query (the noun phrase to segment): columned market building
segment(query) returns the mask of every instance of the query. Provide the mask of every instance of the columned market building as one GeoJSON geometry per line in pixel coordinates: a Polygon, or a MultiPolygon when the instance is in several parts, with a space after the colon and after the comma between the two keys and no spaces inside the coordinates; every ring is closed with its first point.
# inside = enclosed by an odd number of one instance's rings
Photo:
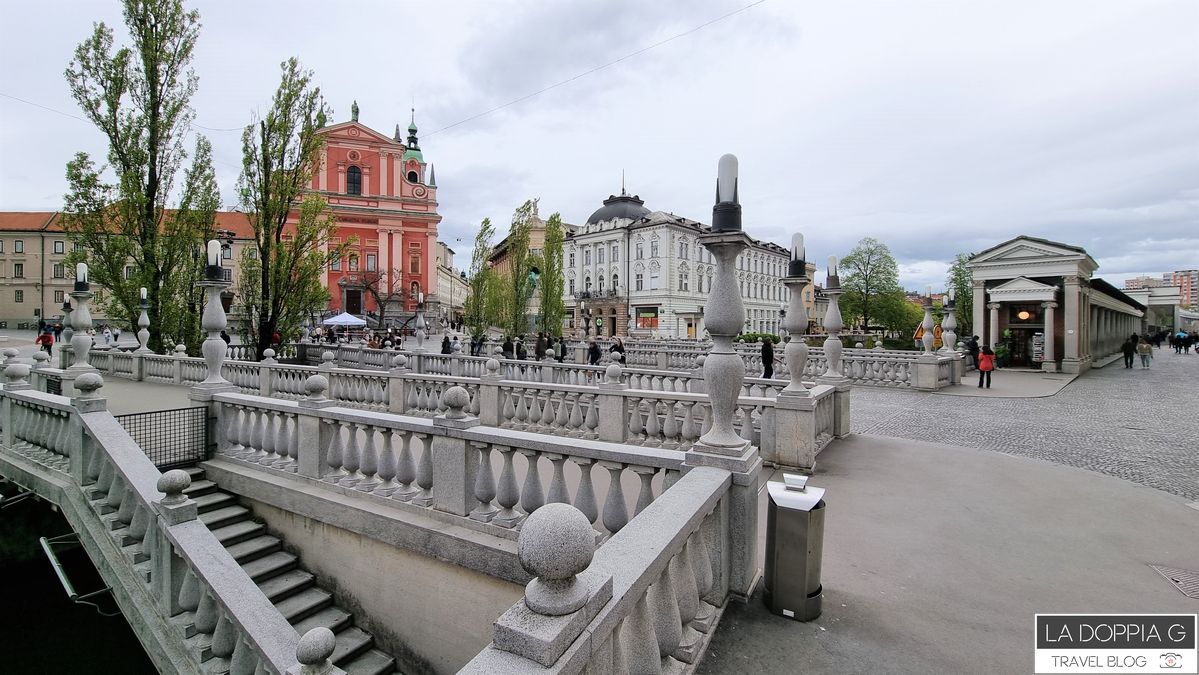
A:
{"type": "Polygon", "coordinates": [[[1092,277],[1099,265],[1083,248],[1028,236],[1020,236],[974,255],[967,264],[973,276],[973,325],[981,343],[1006,352],[1008,366],[1040,367],[1047,372],[1079,373],[1119,353],[1121,345],[1131,334],[1145,332],[1145,306],[1104,280],[1092,277]]]}

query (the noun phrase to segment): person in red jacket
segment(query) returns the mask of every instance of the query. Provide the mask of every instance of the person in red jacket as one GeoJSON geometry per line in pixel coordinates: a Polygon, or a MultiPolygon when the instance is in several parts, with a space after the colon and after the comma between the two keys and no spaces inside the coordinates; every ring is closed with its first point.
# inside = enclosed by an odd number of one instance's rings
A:
{"type": "Polygon", "coordinates": [[[48,354],[52,354],[52,347],[54,343],[54,333],[47,327],[35,340],[35,344],[41,345],[41,349],[45,351],[48,354]]]}
{"type": "Polygon", "coordinates": [[[991,380],[991,374],[995,366],[995,354],[989,346],[984,346],[978,358],[979,382],[978,387],[983,389],[985,381],[985,388],[990,388],[991,380]]]}

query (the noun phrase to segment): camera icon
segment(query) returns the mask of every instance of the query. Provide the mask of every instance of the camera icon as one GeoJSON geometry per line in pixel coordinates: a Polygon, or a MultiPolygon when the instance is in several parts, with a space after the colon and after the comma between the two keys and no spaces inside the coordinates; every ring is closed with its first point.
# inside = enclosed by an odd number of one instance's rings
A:
{"type": "Polygon", "coordinates": [[[1160,663],[1162,668],[1182,668],[1182,658],[1180,654],[1176,653],[1166,653],[1161,655],[1160,656],[1160,663]]]}

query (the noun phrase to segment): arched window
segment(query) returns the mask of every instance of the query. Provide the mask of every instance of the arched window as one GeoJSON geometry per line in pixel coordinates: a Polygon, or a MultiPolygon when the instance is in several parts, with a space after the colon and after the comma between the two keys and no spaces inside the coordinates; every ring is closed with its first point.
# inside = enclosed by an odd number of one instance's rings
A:
{"type": "Polygon", "coordinates": [[[411,297],[414,301],[418,298],[420,291],[420,287],[419,282],[413,281],[411,284],[411,297]]]}
{"type": "Polygon", "coordinates": [[[410,170],[407,175],[407,180],[411,183],[419,183],[419,178],[418,173],[414,170],[410,170]]]}
{"type": "Polygon", "coordinates": [[[584,291],[590,292],[592,284],[591,277],[587,276],[585,278],[584,291]]]}
{"type": "Polygon", "coordinates": [[[598,291],[602,293],[604,291],[605,283],[605,278],[603,274],[598,275],[598,291]]]}
{"type": "Polygon", "coordinates": [[[352,165],[347,169],[347,178],[346,193],[352,195],[362,195],[362,173],[359,167],[352,165]]]}
{"type": "Polygon", "coordinates": [[[619,275],[615,273],[612,276],[612,287],[614,291],[619,291],[619,275]]]}

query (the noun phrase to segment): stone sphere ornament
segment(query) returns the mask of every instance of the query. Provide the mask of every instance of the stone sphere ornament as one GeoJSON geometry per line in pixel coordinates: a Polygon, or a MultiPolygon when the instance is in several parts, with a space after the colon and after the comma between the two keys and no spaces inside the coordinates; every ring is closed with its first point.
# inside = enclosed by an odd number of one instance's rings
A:
{"type": "Polygon", "coordinates": [[[156,486],[157,490],[165,494],[164,504],[172,505],[184,502],[187,498],[183,493],[191,484],[191,478],[186,471],[179,469],[173,469],[162,474],[157,481],[156,486]]]}
{"type": "Polygon", "coordinates": [[[74,386],[78,391],[82,392],[81,398],[93,398],[97,397],[96,391],[105,385],[100,373],[90,372],[80,375],[75,379],[74,386]]]}
{"type": "Polygon", "coordinates": [[[445,415],[447,419],[461,419],[466,417],[464,410],[470,403],[470,396],[466,389],[460,386],[453,386],[446,390],[442,397],[442,401],[447,408],[445,415]]]}
{"type": "Polygon", "coordinates": [[[577,575],[585,571],[591,563],[595,547],[595,532],[585,515],[575,507],[561,503],[551,503],[540,507],[525,519],[518,538],[518,558],[524,570],[536,576],[526,587],[524,599],[527,607],[538,614],[556,616],[569,614],[583,607],[588,598],[588,589],[578,581],[577,575]]]}
{"type": "Polygon", "coordinates": [[[304,389],[309,399],[320,400],[325,398],[324,393],[329,387],[329,380],[323,375],[315,374],[308,377],[304,383],[304,389]]]}
{"type": "Polygon", "coordinates": [[[296,648],[296,658],[299,663],[305,666],[316,666],[323,665],[332,655],[336,647],[336,637],[330,629],[322,626],[311,629],[300,638],[296,648]]]}
{"type": "Polygon", "coordinates": [[[408,360],[406,356],[402,354],[397,354],[392,360],[392,364],[393,368],[401,369],[406,367],[408,360]]]}
{"type": "Polygon", "coordinates": [[[619,365],[614,363],[607,366],[605,371],[606,381],[609,383],[616,384],[621,382],[623,371],[622,367],[619,365]]]}

